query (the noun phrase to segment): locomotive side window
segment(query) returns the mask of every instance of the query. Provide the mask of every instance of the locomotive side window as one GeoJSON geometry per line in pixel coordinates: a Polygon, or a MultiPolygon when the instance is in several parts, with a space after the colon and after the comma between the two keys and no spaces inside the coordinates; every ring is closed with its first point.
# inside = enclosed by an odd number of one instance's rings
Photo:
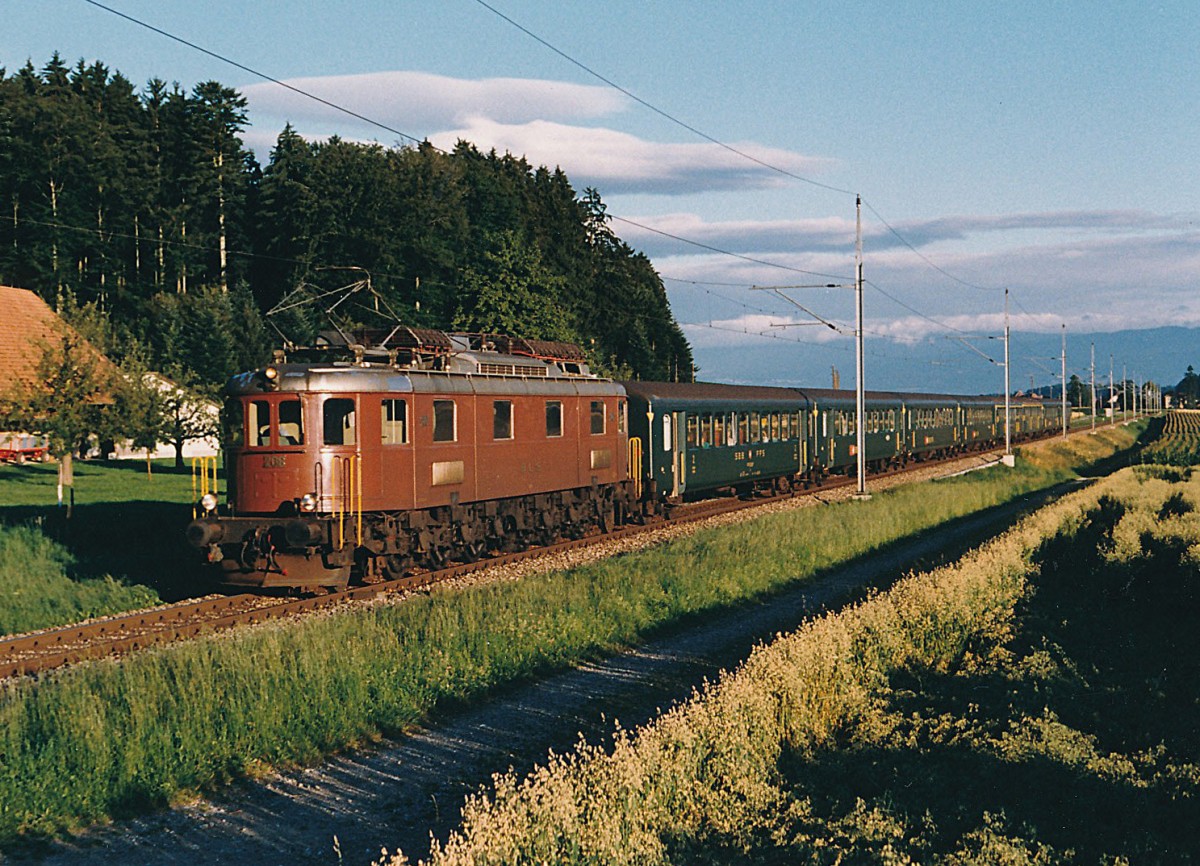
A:
{"type": "Polygon", "coordinates": [[[562,405],[561,401],[547,401],[545,405],[546,409],[546,437],[561,437],[563,434],[562,411],[562,405]]]}
{"type": "Polygon", "coordinates": [[[270,413],[270,402],[255,400],[248,404],[248,416],[247,421],[252,446],[260,447],[269,446],[271,442],[270,413]]]}
{"type": "Polygon", "coordinates": [[[434,419],[433,442],[451,442],[456,441],[456,403],[452,400],[433,400],[434,419]]]}
{"type": "Polygon", "coordinates": [[[407,444],[407,404],[404,400],[384,399],[381,403],[381,443],[385,445],[407,444]]]}
{"type": "Polygon", "coordinates": [[[617,423],[618,424],[617,431],[620,434],[624,434],[626,431],[627,406],[625,401],[621,400],[618,404],[617,423]]]}
{"type": "Polygon", "coordinates": [[[512,418],[512,402],[505,400],[493,401],[493,440],[508,440],[514,438],[512,418]]]}
{"type": "Polygon", "coordinates": [[[323,440],[325,445],[356,445],[356,425],[355,404],[353,399],[345,398],[332,398],[325,401],[323,409],[323,440]]]}
{"type": "Polygon", "coordinates": [[[239,447],[243,445],[245,440],[245,413],[242,401],[237,399],[230,399],[225,404],[222,419],[224,431],[224,442],[233,447],[239,447]]]}
{"type": "Polygon", "coordinates": [[[285,400],[280,402],[278,406],[279,418],[279,432],[278,445],[304,445],[301,402],[297,400],[285,400]]]}
{"type": "Polygon", "coordinates": [[[591,401],[590,408],[590,430],[592,434],[604,434],[606,423],[605,414],[605,406],[603,401],[591,401]]]}

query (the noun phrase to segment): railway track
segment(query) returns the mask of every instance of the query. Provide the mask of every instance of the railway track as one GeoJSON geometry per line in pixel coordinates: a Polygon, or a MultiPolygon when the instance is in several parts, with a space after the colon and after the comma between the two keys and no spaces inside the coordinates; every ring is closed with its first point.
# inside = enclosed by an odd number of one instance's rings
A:
{"type": "MultiPolygon", "coordinates": [[[[810,489],[748,499],[717,499],[679,507],[671,517],[641,525],[629,525],[602,535],[592,535],[514,553],[490,556],[471,563],[455,564],[448,567],[317,596],[284,599],[245,594],[205,598],[71,626],[0,639],[0,679],[33,675],[74,663],[123,654],[240,626],[297,616],[349,602],[365,600],[383,594],[415,589],[489,569],[673,526],[679,526],[718,515],[749,509],[786,499],[821,495],[856,483],[853,477],[833,476],[824,483],[810,489]]],[[[980,457],[992,452],[979,452],[974,455],[958,455],[947,460],[916,463],[889,472],[871,475],[873,481],[953,461],[980,457]]]]}

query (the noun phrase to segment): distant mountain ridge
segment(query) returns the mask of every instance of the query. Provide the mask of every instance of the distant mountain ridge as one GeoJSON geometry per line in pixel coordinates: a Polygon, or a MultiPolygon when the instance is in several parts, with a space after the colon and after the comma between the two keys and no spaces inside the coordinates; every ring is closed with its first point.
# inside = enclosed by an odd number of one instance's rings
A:
{"type": "MultiPolygon", "coordinates": [[[[1003,345],[1001,339],[971,341],[989,360],[953,339],[926,340],[910,345],[869,337],[865,343],[865,381],[869,389],[978,394],[1004,392],[1003,345]]],[[[851,341],[821,344],[766,340],[734,346],[694,347],[700,379],[739,384],[831,386],[833,366],[839,370],[841,387],[854,388],[854,353],[851,341]]],[[[1110,353],[1113,359],[1115,381],[1121,381],[1123,365],[1128,379],[1151,380],[1166,389],[1181,381],[1189,364],[1200,368],[1200,328],[1167,326],[1149,329],[1099,333],[1067,334],[1067,376],[1078,375],[1085,383],[1089,381],[1090,347],[1095,343],[1095,372],[1097,387],[1108,382],[1110,353]]],[[[1061,334],[1012,332],[1010,348],[1013,391],[1035,389],[1059,386],[1061,334]]]]}

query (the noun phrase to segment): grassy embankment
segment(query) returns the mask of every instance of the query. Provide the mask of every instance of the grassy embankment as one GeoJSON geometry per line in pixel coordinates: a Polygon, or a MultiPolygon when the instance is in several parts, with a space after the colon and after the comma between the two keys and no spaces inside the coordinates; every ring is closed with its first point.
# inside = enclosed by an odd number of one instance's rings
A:
{"type": "Polygon", "coordinates": [[[719,530],[704,531],[676,543],[573,570],[411,599],[403,603],[254,629],[139,654],[121,661],[90,664],[6,687],[0,701],[0,840],[10,842],[24,835],[50,833],[169,802],[261,767],[311,761],[340,748],[407,729],[441,706],[471,699],[497,686],[613,651],[688,615],[728,608],[909,535],[1067,477],[1073,468],[1130,446],[1134,432],[1120,429],[1032,450],[1016,471],[990,470],[939,483],[936,496],[924,484],[883,493],[869,502],[787,512],[719,530]]]}
{"type": "Polygon", "coordinates": [[[57,466],[48,464],[0,465],[0,635],[61,625],[159,603],[159,592],[172,594],[173,578],[181,573],[180,560],[188,554],[180,541],[193,496],[190,470],[179,474],[163,461],[157,462],[153,475],[148,476],[143,461],[112,463],[76,462],[76,504],[68,521],[65,508],[56,507],[57,466]]]}
{"type": "Polygon", "coordinates": [[[740,669],[644,728],[618,735],[614,750],[582,747],[525,778],[501,777],[492,794],[469,802],[461,829],[429,858],[437,866],[484,863],[948,863],[952,864],[1179,863],[1200,860],[1200,705],[1200,636],[1193,625],[1200,605],[1200,472],[1137,466],[1047,508],[954,565],[913,577],[845,612],[824,617],[757,651],[740,669]]]}

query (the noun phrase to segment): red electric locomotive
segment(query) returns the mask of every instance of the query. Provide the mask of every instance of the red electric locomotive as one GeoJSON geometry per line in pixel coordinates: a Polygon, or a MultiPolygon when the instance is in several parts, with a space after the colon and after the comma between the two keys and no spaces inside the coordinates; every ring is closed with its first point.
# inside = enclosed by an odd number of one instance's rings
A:
{"type": "Polygon", "coordinates": [[[344,587],[354,575],[368,580],[399,575],[418,565],[436,565],[448,559],[470,560],[486,553],[612,527],[636,507],[635,485],[628,477],[627,407],[622,385],[590,374],[580,349],[567,344],[396,327],[388,334],[358,332],[351,341],[330,340],[314,349],[277,353],[273,365],[234,377],[228,385],[225,418],[227,501],[222,509],[213,495],[204,497],[201,515],[188,528],[188,540],[222,568],[224,582],[255,586],[344,587]]]}

